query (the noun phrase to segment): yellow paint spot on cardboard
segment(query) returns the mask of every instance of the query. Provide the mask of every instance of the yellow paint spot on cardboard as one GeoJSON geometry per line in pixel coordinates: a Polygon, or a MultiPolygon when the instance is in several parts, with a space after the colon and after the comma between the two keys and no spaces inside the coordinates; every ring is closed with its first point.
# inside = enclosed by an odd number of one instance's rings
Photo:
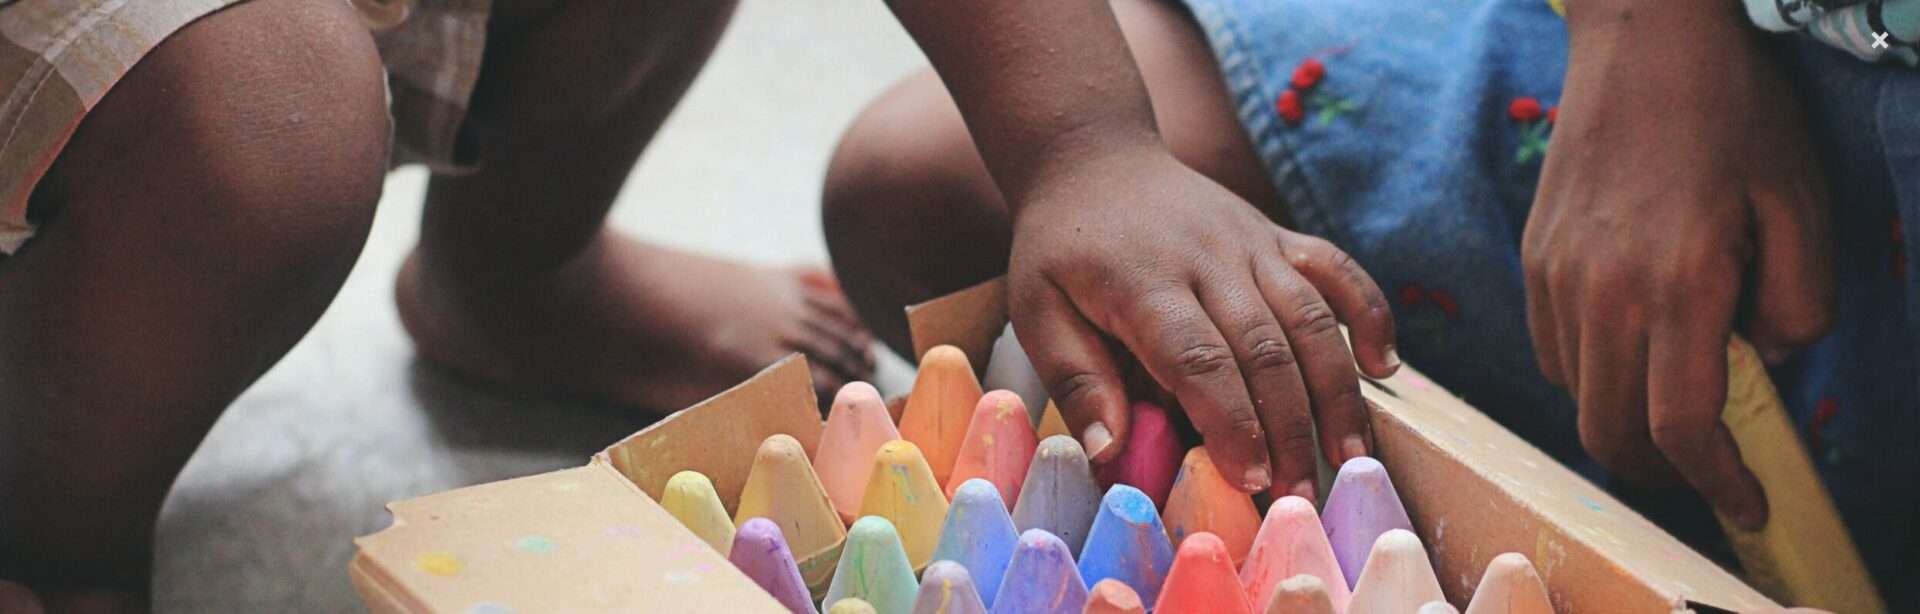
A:
{"type": "Polygon", "coordinates": [[[413,563],[415,568],[431,575],[446,577],[452,577],[459,574],[463,570],[464,564],[459,558],[451,554],[440,552],[430,552],[417,556],[413,563]]]}

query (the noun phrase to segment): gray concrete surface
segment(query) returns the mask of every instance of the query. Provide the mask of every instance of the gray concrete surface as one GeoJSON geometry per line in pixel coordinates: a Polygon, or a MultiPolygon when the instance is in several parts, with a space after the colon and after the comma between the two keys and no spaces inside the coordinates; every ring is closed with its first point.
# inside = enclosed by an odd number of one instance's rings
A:
{"type": "MultiPolygon", "coordinates": [[[[362,610],[345,574],[354,538],[387,526],[386,502],[488,481],[582,464],[590,454],[647,422],[615,408],[576,407],[499,394],[418,363],[389,298],[393,276],[415,237],[426,175],[417,169],[393,173],[368,248],[340,296],[308,337],[225,414],[184,472],[162,512],[155,595],[160,612],[349,612],[362,610]]],[[[614,215],[616,224],[650,240],[767,263],[826,262],[818,217],[818,189],[832,145],[859,108],[889,84],[926,63],[878,0],[815,2],[747,0],[708,68],[640,164],[614,215]]],[[[880,379],[883,390],[901,391],[909,375],[905,363],[890,357],[880,379]]]]}

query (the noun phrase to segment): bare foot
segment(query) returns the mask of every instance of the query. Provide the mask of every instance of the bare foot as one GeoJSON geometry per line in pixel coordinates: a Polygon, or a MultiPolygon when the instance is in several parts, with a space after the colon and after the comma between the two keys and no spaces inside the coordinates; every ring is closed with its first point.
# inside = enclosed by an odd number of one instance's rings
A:
{"type": "Polygon", "coordinates": [[[874,367],[870,335],[863,329],[831,275],[819,269],[776,269],[746,265],[647,244],[607,232],[576,258],[559,269],[536,275],[489,272],[452,274],[423,262],[421,251],[410,256],[397,279],[396,296],[402,321],[425,358],[491,382],[568,397],[610,401],[661,411],[677,410],[731,386],[793,351],[808,355],[817,392],[826,398],[848,381],[870,378],[874,367]]]}

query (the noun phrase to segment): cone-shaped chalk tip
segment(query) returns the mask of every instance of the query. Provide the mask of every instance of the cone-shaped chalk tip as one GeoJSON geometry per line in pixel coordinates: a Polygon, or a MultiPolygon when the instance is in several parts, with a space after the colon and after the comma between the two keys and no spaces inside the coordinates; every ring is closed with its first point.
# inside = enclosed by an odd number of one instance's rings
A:
{"type": "Polygon", "coordinates": [[[1176,481],[1166,503],[1165,520],[1169,533],[1176,544],[1186,535],[1203,531],[1213,533],[1224,542],[1236,565],[1244,561],[1262,524],[1260,516],[1250,497],[1233,486],[1221,475],[1204,447],[1196,447],[1187,452],[1176,481]]]}
{"type": "Polygon", "coordinates": [[[1093,478],[1085,453],[1074,439],[1064,435],[1042,439],[1032,462],[1019,499],[1013,508],[1013,520],[1019,529],[1043,529],[1054,534],[1076,552],[1083,546],[1101,498],[1101,490],[1093,478]]]}
{"type": "Polygon", "coordinates": [[[703,541],[711,546],[724,557],[729,553],[734,536],[734,523],[728,516],[711,481],[705,475],[695,471],[681,471],[670,477],[662,493],[660,505],[703,541]]]}
{"type": "Polygon", "coordinates": [[[1334,614],[1341,611],[1334,604],[1329,595],[1329,584],[1315,575],[1299,574],[1280,581],[1274,585],[1272,595],[1267,599],[1265,614],[1334,614]]]}
{"type": "Polygon", "coordinates": [[[1323,590],[1335,611],[1344,611],[1350,598],[1350,589],[1311,502],[1298,496],[1284,496],[1273,503],[1255,538],[1254,544],[1241,569],[1240,577],[1251,603],[1265,603],[1274,592],[1277,583],[1297,575],[1306,574],[1324,582],[1323,590]]]}
{"type": "Polygon", "coordinates": [[[1201,532],[1189,536],[1182,542],[1154,608],[1155,612],[1166,614],[1198,613],[1203,614],[1252,614],[1252,608],[1239,583],[1224,543],[1211,533],[1201,532]]]}
{"type": "Polygon", "coordinates": [[[881,516],[892,523],[898,532],[914,569],[921,569],[930,563],[949,504],[916,444],[901,439],[885,443],[876,453],[861,508],[862,516],[881,516]]]}
{"type": "Polygon", "coordinates": [[[1489,564],[1466,610],[1467,614],[1551,614],[1555,611],[1541,578],[1527,557],[1519,553],[1509,552],[1496,556],[1489,564]]]}
{"type": "Polygon", "coordinates": [[[730,562],[794,614],[812,614],[816,612],[810,591],[802,577],[792,554],[777,524],[765,518],[752,518],[741,525],[735,537],[729,557],[730,562]]]}
{"type": "Polygon", "coordinates": [[[1066,544],[1057,537],[1043,530],[1034,529],[1022,533],[991,610],[996,614],[1078,614],[1083,608],[1087,597],[1086,586],[1076,568],[1073,557],[1066,544]]]}
{"type": "MultiPolygon", "coordinates": [[[[1138,401],[1131,406],[1131,423],[1126,446],[1119,455],[1101,466],[1098,474],[1103,482],[1125,484],[1139,488],[1151,498],[1157,507],[1164,506],[1180,466],[1182,448],[1175,430],[1165,410],[1150,402],[1138,401]]],[[[1089,449],[1090,457],[1099,453],[1089,449]]]]}
{"type": "Polygon", "coordinates": [[[901,438],[878,391],[866,382],[853,382],[842,387],[835,397],[822,434],[814,464],[817,473],[843,523],[850,524],[857,518],[875,453],[883,443],[901,438]]]}
{"type": "Polygon", "coordinates": [[[1444,601],[1432,601],[1423,605],[1417,610],[1416,614],[1460,614],[1460,611],[1444,601]]]}
{"type": "Polygon", "coordinates": [[[914,385],[902,414],[899,427],[902,437],[917,444],[926,456],[936,478],[942,484],[950,476],[974,409],[983,392],[964,352],[950,345],[941,345],[931,349],[922,357],[914,385]]]}
{"type": "Polygon", "coordinates": [[[1102,499],[1081,554],[1079,566],[1082,577],[1092,583],[1107,579],[1116,579],[1132,587],[1144,601],[1156,601],[1174,557],[1172,545],[1166,537],[1166,530],[1148,496],[1137,488],[1123,484],[1114,484],[1102,499]]]}
{"type": "Polygon", "coordinates": [[[956,562],[942,560],[930,564],[923,575],[912,614],[986,614],[986,607],[967,568],[956,562]]]}
{"type": "Polygon", "coordinates": [[[1385,469],[1378,461],[1370,457],[1361,456],[1350,459],[1342,465],[1331,488],[1321,517],[1334,553],[1350,586],[1357,587],[1358,577],[1375,542],[1381,534],[1394,529],[1412,530],[1412,525],[1385,469]]]}
{"type": "Polygon", "coordinates": [[[845,526],[835,512],[800,443],[789,435],[777,434],[767,438],[759,447],[741,493],[735,515],[736,523],[743,524],[751,518],[764,517],[778,524],[789,545],[808,584],[817,593],[826,587],[838,558],[846,534],[845,526]]]}
{"type": "Polygon", "coordinates": [[[878,614],[874,606],[858,598],[843,598],[832,603],[827,614],[878,614]]]}
{"type": "Polygon", "coordinates": [[[985,478],[1001,490],[1001,498],[1010,504],[1015,503],[1038,442],[1021,401],[1017,395],[1005,390],[994,390],[981,397],[968,427],[951,475],[946,483],[946,492],[950,497],[965,480],[985,478]]]}
{"type": "Polygon", "coordinates": [[[1430,562],[1420,541],[1411,531],[1393,528],[1379,537],[1369,555],[1352,596],[1347,612],[1360,614],[1414,611],[1427,602],[1445,600],[1430,562]]]}
{"type": "MultiPolygon", "coordinates": [[[[991,606],[1018,538],[1018,533],[994,486],[985,480],[975,479],[962,484],[956,492],[942,527],[939,540],[932,557],[936,561],[954,561],[975,574],[975,582],[984,604],[991,606]]],[[[926,573],[932,573],[932,565],[926,573]]]]}
{"type": "Polygon", "coordinates": [[[1124,583],[1113,579],[1097,581],[1090,591],[1088,601],[1082,614],[1144,614],[1145,606],[1137,592],[1124,583]]]}
{"type": "Polygon", "coordinates": [[[865,516],[856,521],[848,533],[845,549],[825,596],[825,603],[835,603],[849,597],[864,600],[878,610],[891,613],[911,611],[918,586],[895,527],[883,517],[865,516]]]}

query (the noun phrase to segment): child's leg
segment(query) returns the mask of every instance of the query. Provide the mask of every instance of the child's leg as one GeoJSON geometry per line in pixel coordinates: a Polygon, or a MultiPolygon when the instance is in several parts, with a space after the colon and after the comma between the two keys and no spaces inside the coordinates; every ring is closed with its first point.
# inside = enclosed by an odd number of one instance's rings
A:
{"type": "MultiPolygon", "coordinates": [[[[299,339],[328,304],[357,257],[379,195],[385,162],[387,125],[379,65],[365,28],[342,2],[256,0],[217,12],[175,33],[136,66],[86,118],[32,198],[44,222],[40,234],[11,259],[0,260],[0,577],[21,581],[39,591],[51,611],[145,610],[154,522],[169,485],[223,408],[299,339]]],[[[0,589],[17,605],[18,588],[0,589]]]]}
{"type": "Polygon", "coordinates": [[[645,2],[634,0],[552,0],[537,3],[498,3],[470,121],[478,142],[483,168],[469,176],[433,178],[419,246],[400,278],[398,297],[404,321],[425,356],[492,381],[661,409],[679,408],[731,385],[790,352],[805,351],[816,366],[815,383],[829,395],[843,382],[871,373],[870,342],[827,273],[756,268],[641,243],[606,229],[606,213],[638,157],[701,67],[732,14],[727,2],[645,2]]]}
{"type": "MultiPolygon", "coordinates": [[[[906,355],[912,351],[902,308],[1006,273],[1011,235],[1006,209],[948,93],[932,71],[924,71],[896,85],[862,113],[844,137],[830,165],[823,203],[824,224],[833,263],[864,322],[888,345],[906,355]]],[[[1278,198],[1236,116],[1213,56],[1201,33],[1181,9],[1148,0],[1115,0],[1114,9],[1148,87],[1163,138],[1177,158],[1280,218],[1278,198]]]]}

